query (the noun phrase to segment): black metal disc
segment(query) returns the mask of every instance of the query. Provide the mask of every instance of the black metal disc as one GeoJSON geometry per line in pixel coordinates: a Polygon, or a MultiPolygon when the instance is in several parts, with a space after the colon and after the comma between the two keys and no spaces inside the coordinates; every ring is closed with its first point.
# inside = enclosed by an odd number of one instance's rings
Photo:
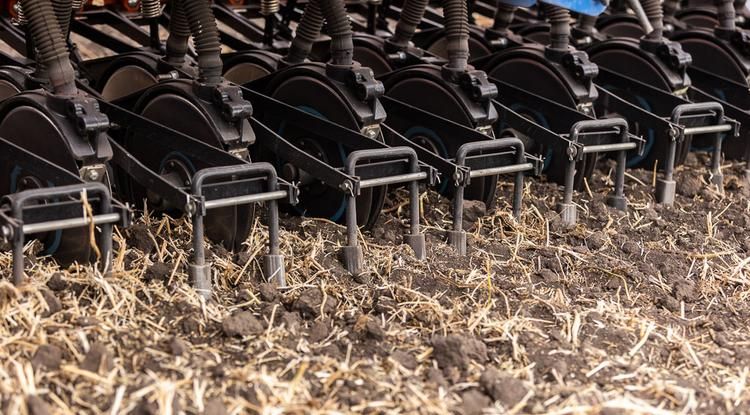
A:
{"type": "MultiPolygon", "coordinates": [[[[489,76],[523,88],[528,92],[569,107],[575,109],[577,106],[577,102],[570,92],[565,80],[543,63],[529,57],[518,56],[501,62],[488,71],[489,76]]],[[[564,149],[553,150],[540,147],[536,149],[532,148],[528,150],[545,156],[545,170],[548,180],[561,184],[565,182],[565,169],[568,158],[564,149]]],[[[597,160],[597,154],[585,155],[583,160],[577,163],[574,187],[578,190],[582,189],[584,178],[591,177],[597,160]]],[[[542,114],[534,108],[528,108],[524,106],[519,106],[510,108],[545,128],[550,128],[548,117],[554,117],[554,114],[542,114]]],[[[567,133],[568,131],[554,131],[558,133],[567,133]]]]}
{"type": "MultiPolygon", "coordinates": [[[[386,93],[390,97],[473,129],[471,118],[459,101],[443,86],[432,80],[417,76],[405,78],[394,84],[390,85],[386,93]]],[[[459,147],[465,143],[460,137],[447,136],[439,131],[432,130],[429,126],[412,125],[395,117],[387,123],[408,138],[427,148],[436,149],[438,154],[445,158],[455,158],[459,147]]],[[[470,185],[465,189],[465,199],[470,200],[480,200],[488,206],[493,206],[498,176],[491,176],[472,180],[470,185]]],[[[445,179],[439,191],[449,197],[453,194],[454,188],[449,179],[445,179]]]]}
{"type": "MultiPolygon", "coordinates": [[[[62,133],[49,116],[38,109],[30,106],[19,106],[8,113],[0,123],[0,136],[9,141],[60,167],[69,171],[75,175],[79,175],[78,164],[71,154],[62,133]]],[[[45,249],[44,254],[53,255],[62,264],[69,264],[75,262],[88,262],[91,258],[91,249],[90,230],[87,226],[63,231],[49,232],[42,235],[31,235],[43,242],[45,249]]],[[[48,186],[49,184],[17,166],[11,165],[0,165],[0,196],[28,189],[48,186]]]]}
{"type": "Polygon", "coordinates": [[[372,69],[376,76],[392,71],[391,65],[383,56],[380,52],[368,46],[355,44],[353,55],[355,60],[365,67],[372,69]]]}
{"type": "MultiPolygon", "coordinates": [[[[217,148],[223,148],[213,124],[200,109],[186,98],[173,93],[163,93],[155,96],[142,106],[141,113],[144,117],[217,148]]],[[[207,237],[214,242],[221,243],[229,249],[239,249],[249,234],[255,206],[251,204],[234,207],[228,207],[209,210],[205,219],[205,232],[207,237]]],[[[163,174],[172,160],[188,167],[190,177],[198,170],[211,166],[204,165],[180,152],[179,148],[170,149],[157,145],[146,147],[134,145],[129,140],[126,144],[129,151],[150,169],[163,174]]],[[[148,197],[147,190],[135,183],[130,183],[131,201],[142,201],[148,197]]]]}
{"type": "MultiPolygon", "coordinates": [[[[670,86],[656,67],[644,57],[627,49],[616,47],[598,49],[590,55],[592,61],[610,70],[671,93],[670,86]]],[[[645,137],[646,141],[643,155],[630,154],[628,158],[628,167],[652,169],[655,165],[662,167],[667,157],[668,147],[665,143],[657,146],[655,140],[655,132],[648,130],[642,131],[638,124],[638,120],[629,120],[631,133],[645,137]]],[[[637,91],[624,90],[606,84],[601,86],[637,106],[649,111],[653,111],[653,105],[647,97],[639,95],[637,91]]],[[[689,145],[678,145],[675,161],[676,165],[682,164],[686,158],[689,151],[689,145]]]]}
{"type": "MultiPolygon", "coordinates": [[[[359,127],[348,104],[325,82],[309,76],[295,75],[280,83],[271,94],[275,98],[299,109],[328,120],[346,128],[359,131],[359,127]]],[[[345,220],[346,199],[342,192],[314,180],[308,184],[303,183],[300,192],[299,204],[294,208],[297,212],[306,216],[326,218],[336,222],[341,222],[345,220]]],[[[314,156],[337,168],[342,167],[348,155],[348,151],[342,146],[332,141],[322,141],[309,134],[308,130],[287,123],[283,120],[269,119],[267,125],[288,140],[314,156]]],[[[387,188],[377,187],[363,190],[357,198],[357,224],[367,229],[372,227],[377,220],[384,202],[387,188]]],[[[285,160],[278,158],[275,163],[283,164],[285,160]]]]}
{"type": "Polygon", "coordinates": [[[127,65],[114,71],[105,82],[101,90],[101,94],[105,100],[110,101],[115,100],[152,86],[157,83],[156,77],[149,71],[137,65],[127,65]]]}
{"type": "Polygon", "coordinates": [[[9,81],[5,80],[0,80],[0,102],[15,95],[19,93],[20,89],[13,83],[9,81]]]}
{"type": "Polygon", "coordinates": [[[622,18],[618,18],[614,17],[607,19],[601,24],[597,24],[597,30],[601,33],[614,37],[624,37],[637,39],[645,35],[644,29],[637,20],[631,19],[629,15],[622,18]]]}
{"type": "Polygon", "coordinates": [[[229,81],[239,85],[243,85],[254,80],[259,79],[271,73],[268,69],[258,64],[250,62],[240,62],[225,69],[224,78],[229,81]]]}
{"type": "Polygon", "coordinates": [[[747,73],[728,52],[714,41],[702,37],[694,36],[686,36],[677,38],[683,49],[691,55],[692,59],[692,66],[709,72],[715,75],[744,84],[748,84],[747,73]]]}

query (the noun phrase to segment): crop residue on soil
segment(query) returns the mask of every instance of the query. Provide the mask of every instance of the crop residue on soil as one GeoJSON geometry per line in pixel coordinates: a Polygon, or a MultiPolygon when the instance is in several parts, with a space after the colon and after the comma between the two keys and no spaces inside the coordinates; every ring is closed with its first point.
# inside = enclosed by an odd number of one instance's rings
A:
{"type": "MultiPolygon", "coordinates": [[[[428,235],[428,260],[418,262],[400,242],[409,209],[401,191],[393,195],[376,229],[362,236],[368,275],[354,280],[338,264],[336,252],[344,240],[341,226],[319,220],[284,217],[282,238],[290,287],[281,291],[264,282],[259,267],[266,234],[259,221],[241,254],[211,246],[217,295],[204,303],[189,286],[185,270],[189,254],[189,224],[165,218],[149,218],[116,236],[115,274],[104,277],[85,267],[57,268],[51,260],[35,257],[35,244],[28,246],[31,282],[19,288],[0,281],[0,413],[88,413],[199,414],[308,412],[493,413],[749,413],[750,342],[746,339],[750,323],[750,192],[741,178],[741,166],[725,165],[725,194],[713,189],[701,173],[703,160],[693,160],[677,174],[679,196],[673,208],[654,205],[651,193],[652,172],[631,170],[626,181],[630,206],[625,214],[611,209],[604,203],[614,172],[606,162],[578,197],[580,225],[563,230],[554,209],[561,189],[540,179],[527,180],[522,219],[516,223],[509,214],[510,180],[501,183],[497,209],[484,215],[484,206],[469,204],[470,255],[458,258],[442,241],[441,230],[449,228],[449,203],[430,191],[422,196],[424,226],[428,235]]],[[[7,277],[10,255],[3,252],[0,263],[7,277]]]]}

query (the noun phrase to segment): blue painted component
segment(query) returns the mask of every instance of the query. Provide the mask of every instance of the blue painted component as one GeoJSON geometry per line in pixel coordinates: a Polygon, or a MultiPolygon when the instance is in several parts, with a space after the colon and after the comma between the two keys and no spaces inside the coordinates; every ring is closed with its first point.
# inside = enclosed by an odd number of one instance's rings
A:
{"type": "MultiPolygon", "coordinates": [[[[334,214],[330,217],[328,219],[333,222],[338,222],[344,215],[346,208],[346,199],[343,199],[340,206],[334,214]]],[[[307,113],[327,120],[320,112],[313,108],[304,105],[295,107],[307,113]]],[[[339,148],[341,160],[346,160],[346,153],[344,147],[339,143],[339,148]]],[[[284,120],[279,127],[277,134],[283,137],[283,133],[287,124],[284,120]]],[[[304,217],[305,213],[298,204],[292,207],[299,214],[304,217]]],[[[281,161],[277,160],[277,165],[281,161]]]]}
{"type": "Polygon", "coordinates": [[[607,8],[608,2],[607,0],[545,0],[544,3],[553,5],[579,13],[591,16],[597,16],[603,12],[607,8]]]}
{"type": "MultiPolygon", "coordinates": [[[[627,167],[630,168],[634,167],[647,157],[652,149],[655,143],[655,131],[652,129],[648,129],[645,134],[646,142],[643,151],[641,155],[636,155],[628,158],[626,164],[627,167]]],[[[640,96],[635,96],[638,102],[640,107],[649,112],[651,112],[651,105],[644,98],[640,96]]]]}
{"type": "MultiPolygon", "coordinates": [[[[62,230],[58,230],[54,232],[54,238],[53,240],[42,253],[42,255],[53,255],[59,249],[61,242],[62,234],[62,230]]],[[[22,170],[20,166],[14,166],[11,172],[10,192],[13,193],[17,192],[18,183],[22,170]]],[[[49,182],[46,184],[51,187],[53,186],[53,183],[49,182]]]]}
{"type": "MultiPolygon", "coordinates": [[[[407,139],[411,139],[416,136],[422,135],[428,137],[438,148],[441,157],[447,158],[451,158],[443,141],[437,133],[430,129],[420,126],[415,126],[408,129],[404,134],[407,139]]],[[[449,180],[444,180],[441,184],[440,188],[437,192],[444,193],[447,189],[449,184],[449,180]]]]}
{"type": "MultiPolygon", "coordinates": [[[[533,117],[533,121],[544,128],[549,130],[549,124],[545,116],[541,113],[531,108],[524,105],[518,103],[514,103],[510,108],[512,110],[517,113],[522,114],[529,114],[533,117]]],[[[545,152],[542,167],[542,171],[546,171],[550,165],[553,155],[553,150],[550,148],[545,152]]]]}
{"type": "Polygon", "coordinates": [[[529,7],[533,6],[536,2],[536,0],[501,0],[498,2],[514,6],[521,7],[529,7]]]}

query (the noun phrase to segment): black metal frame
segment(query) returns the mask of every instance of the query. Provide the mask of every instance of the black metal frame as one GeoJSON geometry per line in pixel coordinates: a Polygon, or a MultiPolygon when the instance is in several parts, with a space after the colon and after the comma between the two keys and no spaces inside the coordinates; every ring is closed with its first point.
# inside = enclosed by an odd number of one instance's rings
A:
{"type": "Polygon", "coordinates": [[[466,233],[462,230],[463,214],[463,197],[465,188],[470,184],[471,179],[504,174],[515,174],[514,195],[512,203],[514,218],[520,218],[520,214],[523,190],[524,172],[540,173],[542,159],[528,155],[525,151],[523,144],[520,140],[513,138],[494,139],[488,135],[423,110],[390,97],[385,96],[380,99],[390,118],[406,119],[415,124],[428,125],[450,136],[459,137],[465,141],[452,158],[446,159],[404,137],[387,126],[386,142],[409,146],[417,152],[421,160],[436,168],[440,175],[451,178],[456,189],[452,205],[453,213],[452,228],[448,233],[448,242],[461,256],[467,253],[466,233]]]}
{"type": "Polygon", "coordinates": [[[236,206],[260,202],[268,202],[269,251],[264,260],[264,272],[269,280],[273,278],[280,286],[285,286],[285,275],[283,259],[279,250],[278,200],[284,200],[292,204],[297,203],[298,193],[296,186],[278,178],[272,166],[266,163],[249,163],[239,159],[230,154],[175,131],[108,102],[99,99],[101,109],[119,129],[115,128],[113,133],[121,132],[129,135],[130,140],[141,140],[145,146],[152,146],[156,143],[171,148],[179,148],[183,154],[210,166],[194,173],[190,189],[176,186],[145,166],[125,149],[118,139],[109,137],[114,153],[112,161],[135,181],[145,187],[155,191],[166,201],[191,217],[193,224],[193,262],[189,268],[194,285],[204,296],[210,295],[210,265],[205,261],[203,220],[208,210],[229,206],[236,206]]]}
{"type": "Polygon", "coordinates": [[[80,178],[66,170],[35,155],[0,137],[0,159],[18,164],[44,181],[51,183],[51,187],[27,190],[4,196],[0,205],[0,239],[11,242],[13,255],[12,275],[15,285],[23,283],[25,235],[88,226],[100,226],[99,249],[102,255],[100,264],[103,272],[108,272],[111,266],[112,248],[112,224],[119,224],[124,227],[128,227],[132,216],[128,207],[112,199],[108,187],[100,182],[83,182],[80,178]],[[85,203],[96,209],[91,218],[86,215],[85,203]]]}
{"type": "MultiPolygon", "coordinates": [[[[600,67],[597,82],[623,89],[637,91],[639,95],[648,99],[652,106],[654,114],[670,123],[668,130],[656,130],[661,139],[668,139],[664,136],[666,132],[669,141],[668,154],[664,169],[664,177],[657,180],[656,197],[657,202],[670,205],[674,202],[676,186],[673,176],[677,154],[685,155],[689,149],[694,136],[713,134],[713,148],[711,165],[709,170],[713,184],[721,186],[723,179],[721,171],[722,133],[730,133],[733,137],[738,137],[739,129],[738,121],[725,117],[722,104],[715,101],[694,103],[668,92],[606,69],[600,67]]],[[[622,114],[626,114],[625,102],[610,99],[608,111],[622,114]]],[[[692,88],[688,88],[687,96],[690,96],[692,88]]]]}
{"type": "MultiPolygon", "coordinates": [[[[390,147],[384,143],[301,110],[253,90],[243,87],[244,95],[253,105],[258,118],[271,116],[283,119],[291,125],[303,126],[314,137],[339,144],[350,151],[343,169],[334,168],[297,147],[253,117],[252,124],[257,139],[255,143],[281,156],[291,164],[330,187],[346,195],[347,201],[346,227],[347,231],[347,245],[342,248],[342,259],[347,270],[355,276],[362,271],[361,249],[357,242],[356,198],[363,189],[394,184],[408,184],[410,189],[410,206],[418,206],[418,183],[423,180],[432,185],[438,177],[433,167],[420,162],[415,151],[407,146],[390,147]]],[[[419,232],[419,209],[410,210],[410,231],[403,239],[411,246],[419,260],[425,258],[424,235],[419,232]]]]}
{"type": "Polygon", "coordinates": [[[566,167],[563,199],[558,208],[564,225],[571,226],[577,222],[576,206],[573,202],[575,169],[576,163],[582,160],[586,154],[601,153],[616,153],[617,169],[615,180],[614,193],[608,199],[608,205],[623,210],[628,206],[624,193],[624,179],[627,152],[634,150],[641,154],[643,150],[643,140],[629,133],[627,120],[620,118],[594,119],[576,110],[528,92],[518,87],[493,78],[500,92],[496,104],[503,120],[513,129],[521,132],[535,142],[545,147],[563,152],[569,158],[566,167]],[[509,105],[515,102],[520,102],[543,113],[555,115],[548,118],[556,124],[547,129],[510,110],[509,105]]]}

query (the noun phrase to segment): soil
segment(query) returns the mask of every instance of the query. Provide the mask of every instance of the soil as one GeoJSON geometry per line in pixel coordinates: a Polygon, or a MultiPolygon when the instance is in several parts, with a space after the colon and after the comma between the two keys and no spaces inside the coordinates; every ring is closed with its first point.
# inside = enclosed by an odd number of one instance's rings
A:
{"type": "MultiPolygon", "coordinates": [[[[18,287],[0,281],[0,413],[86,413],[187,414],[348,412],[355,413],[654,413],[750,413],[750,346],[746,338],[750,328],[750,192],[739,165],[725,164],[725,192],[710,187],[704,174],[707,158],[693,157],[677,172],[678,194],[674,207],[653,204],[652,171],[628,171],[626,191],[630,207],[623,213],[605,205],[614,172],[612,164],[604,161],[584,191],[576,193],[580,222],[572,228],[563,227],[555,210],[562,189],[537,177],[526,181],[522,216],[515,221],[510,214],[511,181],[500,181],[495,211],[470,201],[464,226],[469,232],[469,254],[462,258],[443,242],[443,231],[450,228],[450,202],[430,191],[422,194],[423,224],[428,243],[428,259],[417,261],[408,247],[399,244],[408,223],[404,191],[393,192],[376,227],[362,236],[368,282],[350,277],[338,261],[337,250],[345,240],[343,227],[323,220],[283,217],[281,233],[289,286],[281,289],[265,282],[261,270],[266,231],[259,220],[242,252],[231,253],[212,245],[215,295],[206,302],[191,288],[187,272],[190,230],[182,220],[151,217],[116,236],[115,272],[105,277],[82,265],[61,269],[49,258],[36,257],[28,284],[18,287]]],[[[0,265],[7,268],[11,256],[3,252],[0,265]]]]}

